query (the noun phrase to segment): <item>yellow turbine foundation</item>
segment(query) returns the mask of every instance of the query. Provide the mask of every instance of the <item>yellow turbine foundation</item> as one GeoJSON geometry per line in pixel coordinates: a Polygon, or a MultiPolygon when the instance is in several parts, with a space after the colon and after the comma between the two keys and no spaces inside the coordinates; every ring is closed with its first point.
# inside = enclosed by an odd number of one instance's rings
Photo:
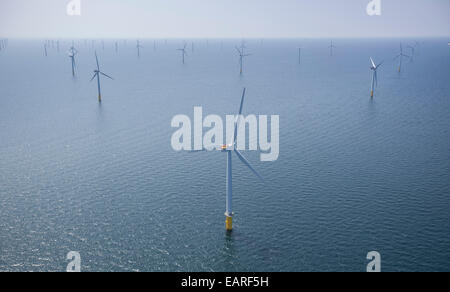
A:
{"type": "Polygon", "coordinates": [[[373,99],[374,93],[374,91],[371,91],[371,96],[373,99]]]}
{"type": "Polygon", "coordinates": [[[233,221],[232,217],[227,216],[226,219],[226,230],[228,231],[232,231],[233,227],[231,226],[233,225],[232,222],[233,221]]]}
{"type": "Polygon", "coordinates": [[[101,95],[98,96],[98,101],[101,102],[101,95]]]}

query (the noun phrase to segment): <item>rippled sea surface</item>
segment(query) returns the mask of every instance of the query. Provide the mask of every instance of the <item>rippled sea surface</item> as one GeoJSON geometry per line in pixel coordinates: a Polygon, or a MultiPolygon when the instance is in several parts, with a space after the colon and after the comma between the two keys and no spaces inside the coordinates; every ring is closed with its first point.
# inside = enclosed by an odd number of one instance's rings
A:
{"type": "Polygon", "coordinates": [[[248,40],[245,45],[252,56],[245,59],[243,76],[239,75],[238,58],[234,47],[241,40],[196,40],[193,52],[189,41],[185,66],[177,49],[182,46],[182,40],[156,41],[142,40],[141,59],[136,58],[135,41],[120,42],[117,54],[113,42],[95,43],[103,72],[115,77],[115,81],[103,79],[103,103],[98,105],[96,84],[89,81],[96,66],[91,42],[77,41],[77,77],[72,79],[70,60],[66,54],[71,42],[61,41],[59,54],[51,45],[45,58],[41,41],[10,40],[8,48],[0,53],[0,271],[66,271],[68,251],[80,251],[82,271],[365,271],[368,251],[381,252],[383,271],[449,271],[450,251],[450,50],[445,39],[420,39],[413,62],[405,61],[402,74],[397,73],[397,62],[393,60],[402,41],[405,47],[414,40],[386,40],[333,40],[336,47],[333,58],[328,53],[329,40],[248,40]],[[224,115],[237,113],[242,87],[248,88],[243,114],[280,115],[280,156],[277,162],[259,162],[259,152],[246,152],[246,156],[266,179],[266,184],[260,183],[247,168],[236,160],[233,165],[234,185],[234,232],[228,236],[224,230],[226,156],[222,153],[177,153],[171,149],[171,118],[179,113],[193,116],[193,106],[203,106],[204,114],[224,115]],[[372,101],[369,96],[370,73],[369,56],[384,63],[379,72],[379,85],[372,101]],[[301,66],[297,62],[298,46],[303,46],[301,66]]]}

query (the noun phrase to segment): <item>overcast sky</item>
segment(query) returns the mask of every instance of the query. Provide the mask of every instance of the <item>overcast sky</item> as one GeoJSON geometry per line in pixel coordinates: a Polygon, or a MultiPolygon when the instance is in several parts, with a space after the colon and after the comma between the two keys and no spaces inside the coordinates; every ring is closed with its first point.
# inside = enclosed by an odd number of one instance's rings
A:
{"type": "Polygon", "coordinates": [[[66,7],[70,0],[0,0],[0,37],[39,38],[241,38],[326,37],[395,37],[450,36],[450,0],[382,0],[381,16],[367,16],[366,7],[370,0],[81,0],[81,16],[67,16],[66,7]]]}

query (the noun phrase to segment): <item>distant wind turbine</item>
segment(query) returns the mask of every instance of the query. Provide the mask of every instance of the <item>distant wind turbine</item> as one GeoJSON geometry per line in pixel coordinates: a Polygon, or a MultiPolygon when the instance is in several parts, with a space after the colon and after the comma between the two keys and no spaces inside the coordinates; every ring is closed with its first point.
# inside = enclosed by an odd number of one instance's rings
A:
{"type": "Polygon", "coordinates": [[[298,63],[301,64],[301,52],[302,48],[300,46],[298,49],[298,63]]]}
{"type": "Polygon", "coordinates": [[[236,47],[236,49],[239,55],[240,61],[239,60],[240,64],[240,73],[242,76],[243,72],[243,59],[248,56],[251,56],[251,54],[245,54],[244,51],[245,47],[242,43],[241,48],[236,47]]]}
{"type": "Polygon", "coordinates": [[[0,39],[0,51],[4,50],[5,48],[6,50],[7,43],[7,39],[0,39]]]}
{"type": "MultiPolygon", "coordinates": [[[[226,229],[229,233],[233,228],[233,217],[232,192],[232,154],[235,153],[239,160],[249,168],[260,180],[264,182],[262,177],[253,167],[249,162],[241,153],[237,148],[237,142],[238,126],[241,119],[246,89],[244,88],[240,105],[239,114],[235,126],[234,135],[234,139],[231,144],[227,145],[222,145],[215,149],[220,151],[227,154],[227,161],[226,184],[226,210],[225,214],[226,218],[226,229]]],[[[213,149],[204,149],[200,151],[191,151],[194,152],[200,152],[204,151],[215,150],[213,149]]]]}
{"type": "Polygon", "coordinates": [[[335,45],[334,47],[333,41],[331,41],[331,45],[329,46],[330,50],[330,56],[333,56],[333,49],[337,47],[335,45]]]}
{"type": "Polygon", "coordinates": [[[140,41],[138,39],[137,41],[137,45],[136,45],[138,57],[140,57],[140,48],[142,48],[144,47],[140,45],[140,41]]]}
{"type": "Polygon", "coordinates": [[[98,89],[98,100],[100,104],[102,100],[101,95],[100,77],[100,75],[102,75],[110,79],[114,80],[113,78],[107,75],[100,70],[100,68],[97,54],[95,51],[95,53],[97,68],[98,69],[94,70],[94,75],[90,81],[92,82],[94,79],[95,78],[97,77],[98,89]]]}
{"type": "Polygon", "coordinates": [[[184,44],[184,47],[181,49],[176,49],[181,52],[182,56],[182,63],[185,64],[185,57],[187,54],[186,50],[187,44],[184,44]]]}
{"type": "Polygon", "coordinates": [[[75,57],[78,53],[78,52],[74,47],[72,43],[72,46],[69,51],[69,58],[71,58],[72,68],[72,75],[75,76],[75,57]]]}
{"type": "Polygon", "coordinates": [[[47,49],[47,43],[44,43],[44,54],[46,58],[48,56],[47,49]]]}
{"type": "Polygon", "coordinates": [[[404,57],[409,58],[411,57],[409,56],[404,54],[403,51],[403,46],[404,45],[400,44],[400,54],[397,56],[396,56],[394,60],[398,59],[399,57],[399,66],[398,70],[399,74],[401,72],[403,59],[404,57]]]}
{"type": "Polygon", "coordinates": [[[409,48],[411,51],[411,55],[410,62],[411,62],[415,61],[413,60],[415,56],[415,47],[410,45],[408,45],[407,48],[409,48]]]}
{"type": "Polygon", "coordinates": [[[376,65],[372,58],[370,58],[371,66],[371,68],[369,68],[373,71],[372,75],[371,92],[371,98],[373,98],[374,94],[374,90],[375,88],[378,84],[377,71],[379,67],[384,63],[382,61],[380,64],[376,65]]]}

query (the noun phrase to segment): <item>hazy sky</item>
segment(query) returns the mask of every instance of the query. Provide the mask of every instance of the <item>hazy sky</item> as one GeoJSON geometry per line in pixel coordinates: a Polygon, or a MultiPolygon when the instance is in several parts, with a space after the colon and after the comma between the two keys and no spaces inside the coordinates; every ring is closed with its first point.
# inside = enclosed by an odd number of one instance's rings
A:
{"type": "Polygon", "coordinates": [[[408,37],[431,36],[450,36],[450,0],[382,0],[382,16],[367,16],[366,7],[370,0],[81,0],[81,16],[67,16],[66,7],[70,0],[0,0],[0,37],[67,38],[191,38],[219,38],[223,37],[238,38],[303,37],[408,37]]]}

